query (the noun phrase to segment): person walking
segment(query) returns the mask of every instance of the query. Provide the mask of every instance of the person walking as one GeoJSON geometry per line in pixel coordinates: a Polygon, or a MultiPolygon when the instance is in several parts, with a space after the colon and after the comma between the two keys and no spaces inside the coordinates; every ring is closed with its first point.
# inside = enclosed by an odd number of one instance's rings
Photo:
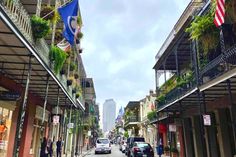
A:
{"type": "Polygon", "coordinates": [[[57,157],[61,157],[61,153],[62,145],[61,137],[59,137],[58,141],[56,143],[57,148],[56,151],[57,157]]]}
{"type": "Polygon", "coordinates": [[[53,153],[53,141],[50,139],[49,139],[47,147],[48,151],[48,153],[49,157],[52,157],[53,153]]]}
{"type": "Polygon", "coordinates": [[[46,137],[44,137],[42,142],[41,145],[40,153],[40,157],[48,157],[47,146],[47,141],[46,137]]]}

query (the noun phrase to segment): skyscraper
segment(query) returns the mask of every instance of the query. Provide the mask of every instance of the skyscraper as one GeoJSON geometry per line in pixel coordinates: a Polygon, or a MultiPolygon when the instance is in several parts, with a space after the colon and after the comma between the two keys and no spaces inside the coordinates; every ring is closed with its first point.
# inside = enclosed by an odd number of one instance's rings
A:
{"type": "Polygon", "coordinates": [[[112,99],[109,99],[105,100],[105,101],[103,105],[103,132],[105,132],[109,131],[115,126],[116,110],[116,104],[114,100],[112,99]]]}

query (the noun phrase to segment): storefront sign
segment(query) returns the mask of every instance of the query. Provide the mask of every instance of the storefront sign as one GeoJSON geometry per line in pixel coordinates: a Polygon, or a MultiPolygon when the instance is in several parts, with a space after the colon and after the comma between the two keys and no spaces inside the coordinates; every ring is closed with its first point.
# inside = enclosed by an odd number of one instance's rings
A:
{"type": "Polygon", "coordinates": [[[74,128],[74,123],[68,123],[67,126],[69,128],[74,128]]]}
{"type": "Polygon", "coordinates": [[[53,123],[54,125],[59,124],[60,120],[60,116],[58,115],[54,115],[53,118],[53,123]]]}
{"type": "Polygon", "coordinates": [[[20,94],[15,92],[5,91],[0,91],[0,100],[13,101],[14,101],[20,98],[20,94]]]}
{"type": "MultiPolygon", "coordinates": [[[[36,111],[35,118],[40,119],[38,120],[43,120],[43,114],[44,110],[43,107],[39,106],[36,106],[36,111]]],[[[49,118],[49,111],[45,110],[45,114],[44,121],[46,121],[47,122],[49,118]]]]}
{"type": "Polygon", "coordinates": [[[211,119],[210,115],[203,115],[203,119],[205,127],[206,126],[211,126],[211,119]]]}
{"type": "Polygon", "coordinates": [[[88,136],[91,136],[91,131],[88,131],[88,136]]]}
{"type": "Polygon", "coordinates": [[[169,127],[169,131],[172,132],[176,132],[176,125],[172,124],[170,124],[169,127]]]}

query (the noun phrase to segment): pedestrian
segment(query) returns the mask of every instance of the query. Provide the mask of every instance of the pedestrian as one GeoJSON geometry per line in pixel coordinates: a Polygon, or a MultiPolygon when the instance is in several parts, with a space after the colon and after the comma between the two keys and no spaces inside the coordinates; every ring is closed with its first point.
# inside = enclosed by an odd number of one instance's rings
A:
{"type": "Polygon", "coordinates": [[[50,138],[48,141],[47,150],[48,148],[48,153],[49,157],[52,157],[53,153],[53,142],[50,138]]]}
{"type": "Polygon", "coordinates": [[[48,157],[47,145],[47,141],[46,137],[44,137],[42,142],[41,145],[40,153],[40,157],[48,157]]]}
{"type": "Polygon", "coordinates": [[[58,141],[56,142],[57,150],[56,148],[57,157],[61,157],[61,153],[62,145],[61,137],[59,137],[58,141]]]}

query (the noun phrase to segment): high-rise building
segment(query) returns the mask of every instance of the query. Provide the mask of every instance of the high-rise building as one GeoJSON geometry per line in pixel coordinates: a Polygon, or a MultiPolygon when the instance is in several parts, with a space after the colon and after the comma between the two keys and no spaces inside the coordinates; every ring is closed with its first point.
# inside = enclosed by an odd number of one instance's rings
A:
{"type": "Polygon", "coordinates": [[[103,132],[105,132],[109,131],[115,126],[116,110],[116,104],[114,100],[112,99],[109,99],[105,100],[105,101],[103,105],[103,132]]]}

